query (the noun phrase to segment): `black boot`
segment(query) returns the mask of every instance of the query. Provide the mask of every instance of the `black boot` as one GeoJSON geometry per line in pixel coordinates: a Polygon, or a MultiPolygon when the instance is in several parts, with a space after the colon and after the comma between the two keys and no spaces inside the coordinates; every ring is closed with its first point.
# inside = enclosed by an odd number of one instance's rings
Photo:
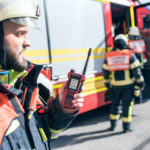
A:
{"type": "Polygon", "coordinates": [[[110,130],[113,131],[116,129],[117,124],[117,120],[110,120],[110,124],[111,124],[110,130]]]}
{"type": "Polygon", "coordinates": [[[127,133],[133,131],[133,130],[130,123],[123,123],[123,133],[127,133]]]}

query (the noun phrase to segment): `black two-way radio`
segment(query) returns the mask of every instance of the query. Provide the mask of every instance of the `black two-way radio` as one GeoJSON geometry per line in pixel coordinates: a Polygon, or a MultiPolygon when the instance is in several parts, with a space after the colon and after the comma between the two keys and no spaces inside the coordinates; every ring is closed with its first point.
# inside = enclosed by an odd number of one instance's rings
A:
{"type": "Polygon", "coordinates": [[[83,71],[83,73],[81,74],[75,73],[75,72],[72,68],[71,70],[68,74],[68,79],[65,91],[62,102],[63,106],[70,108],[73,108],[73,104],[72,103],[73,97],[76,93],[80,93],[81,89],[86,78],[85,75],[89,59],[89,58],[91,54],[92,49],[90,48],[88,52],[88,54],[85,65],[83,71]]]}

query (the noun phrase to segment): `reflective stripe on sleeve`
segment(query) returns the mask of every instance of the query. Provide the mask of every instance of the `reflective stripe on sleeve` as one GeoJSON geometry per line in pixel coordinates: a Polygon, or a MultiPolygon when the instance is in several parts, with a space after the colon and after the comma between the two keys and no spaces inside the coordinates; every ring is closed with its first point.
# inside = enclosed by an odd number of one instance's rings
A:
{"type": "Polygon", "coordinates": [[[10,126],[5,135],[7,136],[17,129],[19,127],[20,123],[16,118],[15,120],[13,120],[10,126]]]}
{"type": "Polygon", "coordinates": [[[106,70],[109,70],[107,65],[105,64],[104,63],[102,68],[106,70]]]}
{"type": "Polygon", "coordinates": [[[51,129],[50,128],[51,134],[51,139],[56,139],[58,137],[59,133],[63,131],[64,129],[59,130],[51,129]]]}
{"type": "Polygon", "coordinates": [[[136,60],[136,61],[131,64],[130,63],[130,68],[133,69],[139,66],[140,66],[140,64],[138,60],[136,60]]]}
{"type": "Polygon", "coordinates": [[[39,128],[40,136],[41,134],[42,140],[43,142],[47,141],[47,138],[43,129],[41,128],[39,128]]]}
{"type": "Polygon", "coordinates": [[[145,81],[144,80],[143,76],[140,77],[140,78],[136,80],[138,83],[145,81]]]}

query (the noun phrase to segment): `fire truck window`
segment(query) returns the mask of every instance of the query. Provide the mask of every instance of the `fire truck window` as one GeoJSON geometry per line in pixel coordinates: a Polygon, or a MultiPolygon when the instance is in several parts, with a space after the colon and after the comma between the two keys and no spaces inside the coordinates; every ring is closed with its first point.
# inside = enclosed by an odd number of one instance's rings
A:
{"type": "Polygon", "coordinates": [[[148,5],[146,6],[137,8],[136,11],[136,17],[137,25],[139,28],[140,29],[150,29],[150,5],[148,5]]]}
{"type": "Polygon", "coordinates": [[[130,25],[130,18],[127,16],[131,15],[129,13],[129,7],[124,6],[112,3],[111,4],[111,8],[112,18],[113,30],[112,28],[113,37],[114,37],[119,34],[126,34],[127,30],[130,25]]]}
{"type": "Polygon", "coordinates": [[[144,28],[150,28],[150,15],[145,15],[147,16],[143,17],[144,28]]]}

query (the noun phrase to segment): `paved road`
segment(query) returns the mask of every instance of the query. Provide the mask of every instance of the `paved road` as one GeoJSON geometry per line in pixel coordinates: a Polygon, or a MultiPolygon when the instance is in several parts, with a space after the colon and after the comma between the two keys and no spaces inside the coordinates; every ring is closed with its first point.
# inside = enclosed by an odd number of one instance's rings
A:
{"type": "Polygon", "coordinates": [[[133,120],[132,125],[134,129],[134,131],[127,134],[122,134],[122,123],[120,119],[116,131],[112,132],[107,130],[109,127],[109,120],[108,118],[109,106],[106,106],[102,108],[83,114],[77,117],[76,119],[69,128],[62,133],[58,139],[54,141],[52,146],[54,150],[150,150],[150,100],[141,104],[135,105],[133,109],[133,120]]]}

